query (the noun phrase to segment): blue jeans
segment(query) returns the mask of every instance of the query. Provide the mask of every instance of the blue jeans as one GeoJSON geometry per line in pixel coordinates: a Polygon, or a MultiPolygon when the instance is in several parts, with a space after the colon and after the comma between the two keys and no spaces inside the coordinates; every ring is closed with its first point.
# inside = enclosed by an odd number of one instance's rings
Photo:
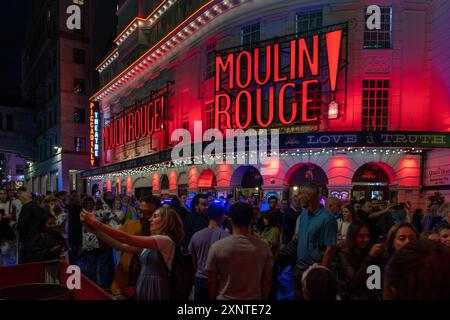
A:
{"type": "Polygon", "coordinates": [[[114,265],[115,269],[119,263],[122,256],[122,251],[114,249],[113,249],[114,265]]]}
{"type": "Polygon", "coordinates": [[[102,288],[106,291],[110,291],[111,286],[114,276],[115,269],[113,256],[112,249],[94,249],[96,250],[82,251],[81,256],[81,264],[80,266],[83,273],[90,279],[96,283],[102,288]]]}
{"type": "Polygon", "coordinates": [[[207,301],[208,299],[208,279],[206,278],[195,277],[194,288],[194,299],[197,301],[207,301]]]}

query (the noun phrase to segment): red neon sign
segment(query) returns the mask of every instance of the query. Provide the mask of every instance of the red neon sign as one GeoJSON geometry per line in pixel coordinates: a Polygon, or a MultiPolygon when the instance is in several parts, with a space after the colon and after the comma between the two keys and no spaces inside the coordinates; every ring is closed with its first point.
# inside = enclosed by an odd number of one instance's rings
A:
{"type": "Polygon", "coordinates": [[[311,98],[311,93],[321,85],[320,80],[314,78],[319,77],[321,73],[319,63],[321,54],[325,54],[321,48],[321,41],[326,42],[326,51],[329,79],[328,84],[330,92],[334,93],[337,89],[337,84],[343,34],[342,30],[326,32],[322,38],[318,35],[312,36],[309,45],[304,38],[291,40],[283,50],[279,43],[269,44],[262,48],[248,49],[217,56],[216,61],[215,90],[215,127],[221,129],[221,124],[230,129],[234,123],[238,128],[245,129],[249,127],[252,119],[256,119],[258,126],[267,127],[276,122],[285,125],[290,125],[300,120],[305,123],[318,121],[319,117],[312,111],[321,107],[313,104],[321,103],[311,98]],[[289,51],[288,61],[289,65],[282,70],[282,50],[289,51]],[[263,119],[262,114],[263,108],[267,118],[263,119]],[[291,98],[289,104],[287,98],[291,98]]]}
{"type": "Polygon", "coordinates": [[[167,99],[164,95],[154,99],[141,105],[138,104],[137,108],[116,119],[102,129],[102,145],[104,151],[114,149],[125,144],[145,138],[154,134],[162,130],[164,126],[164,120],[167,108],[167,99]]]}

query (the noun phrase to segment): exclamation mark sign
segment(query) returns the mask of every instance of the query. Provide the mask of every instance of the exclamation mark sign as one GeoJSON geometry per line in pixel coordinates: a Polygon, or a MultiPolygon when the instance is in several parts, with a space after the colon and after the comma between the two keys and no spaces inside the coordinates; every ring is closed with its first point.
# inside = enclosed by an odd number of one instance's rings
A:
{"type": "Polygon", "coordinates": [[[337,78],[339,63],[340,51],[341,47],[342,35],[342,30],[338,30],[336,31],[330,32],[326,34],[326,39],[328,59],[328,63],[330,79],[330,84],[332,92],[336,91],[337,78]]]}

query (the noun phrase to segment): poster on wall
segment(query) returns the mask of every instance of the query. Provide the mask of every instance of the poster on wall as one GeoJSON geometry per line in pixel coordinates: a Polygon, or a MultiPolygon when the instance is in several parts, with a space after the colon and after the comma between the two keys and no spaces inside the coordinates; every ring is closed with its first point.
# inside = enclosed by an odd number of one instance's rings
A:
{"type": "Polygon", "coordinates": [[[439,186],[450,185],[450,163],[449,165],[445,165],[429,168],[427,169],[425,179],[425,185],[428,186],[439,186]]]}

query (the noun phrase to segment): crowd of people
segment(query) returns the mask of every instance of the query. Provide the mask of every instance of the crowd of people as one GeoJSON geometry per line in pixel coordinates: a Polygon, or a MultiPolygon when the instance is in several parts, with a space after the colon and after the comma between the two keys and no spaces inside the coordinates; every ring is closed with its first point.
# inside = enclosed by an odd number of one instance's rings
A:
{"type": "Polygon", "coordinates": [[[65,259],[72,265],[79,265],[84,274],[117,299],[160,300],[174,299],[215,300],[327,300],[442,299],[450,298],[450,212],[450,202],[426,210],[412,209],[410,202],[387,204],[368,199],[345,201],[335,198],[329,198],[322,202],[319,188],[312,183],[300,188],[299,195],[280,200],[272,195],[263,203],[259,203],[256,197],[241,197],[236,201],[229,197],[216,199],[210,194],[198,194],[191,199],[174,197],[163,200],[153,195],[145,195],[139,199],[126,195],[115,196],[110,192],[93,196],[76,192],[49,192],[44,196],[37,196],[22,188],[16,191],[0,189],[0,216],[1,266],[19,263],[65,259]],[[381,286],[368,286],[373,268],[380,270],[381,286]]]}

